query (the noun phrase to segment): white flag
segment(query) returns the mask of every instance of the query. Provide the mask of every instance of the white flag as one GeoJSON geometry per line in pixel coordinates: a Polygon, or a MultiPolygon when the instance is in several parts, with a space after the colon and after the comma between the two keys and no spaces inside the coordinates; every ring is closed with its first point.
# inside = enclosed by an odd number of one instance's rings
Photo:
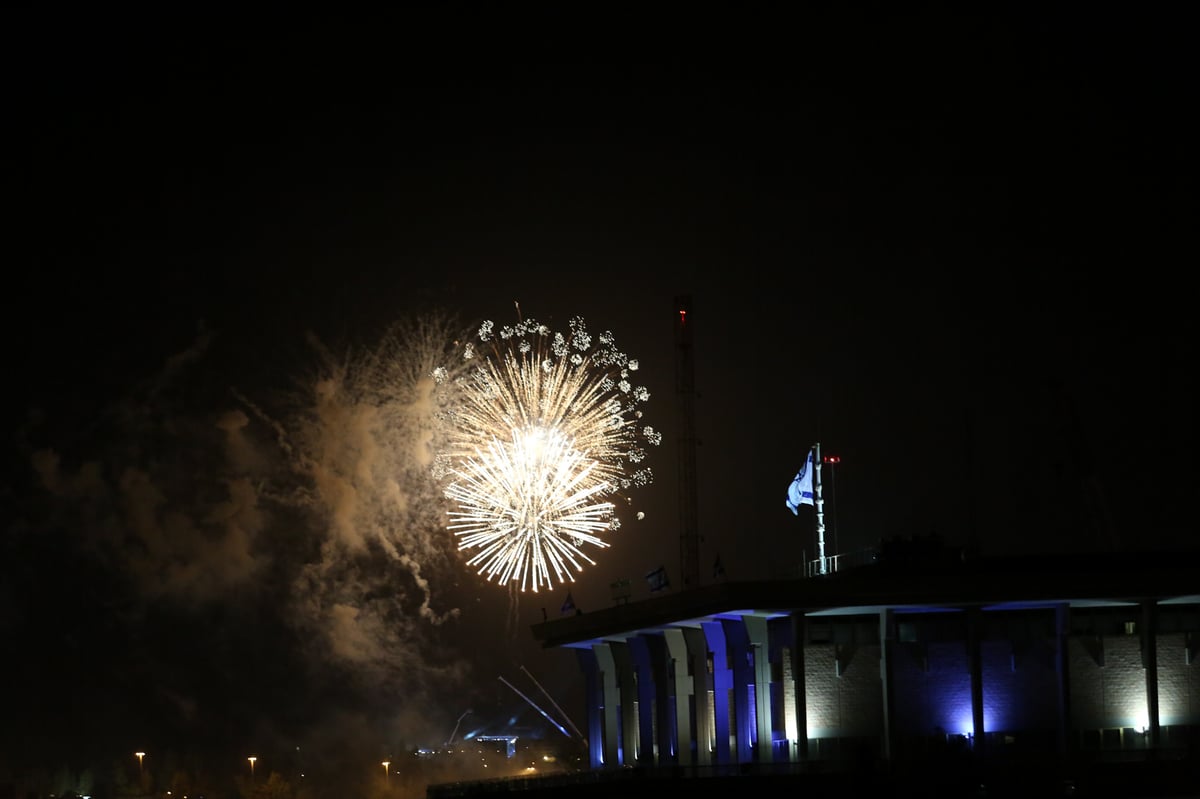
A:
{"type": "Polygon", "coordinates": [[[788,487],[786,505],[792,511],[794,515],[798,515],[798,508],[800,504],[814,505],[813,484],[813,449],[810,449],[805,462],[791,483],[788,487]]]}

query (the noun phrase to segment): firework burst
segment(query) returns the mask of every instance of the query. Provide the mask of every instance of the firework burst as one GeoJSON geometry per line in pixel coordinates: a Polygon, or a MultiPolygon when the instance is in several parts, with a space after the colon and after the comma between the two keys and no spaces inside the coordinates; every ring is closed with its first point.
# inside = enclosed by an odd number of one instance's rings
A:
{"type": "Polygon", "coordinates": [[[458,508],[449,512],[449,528],[459,540],[459,550],[472,552],[468,562],[490,581],[519,585],[522,591],[567,581],[593,561],[582,547],[607,548],[602,534],[621,527],[613,498],[626,490],[652,482],[651,469],[640,465],[646,456],[645,445],[659,445],[662,436],[641,421],[640,405],[650,398],[647,390],[630,382],[639,363],[618,350],[609,331],[593,339],[581,318],[575,317],[565,335],[531,319],[497,330],[486,321],[462,355],[475,368],[461,381],[442,464],[446,495],[458,508]]]}

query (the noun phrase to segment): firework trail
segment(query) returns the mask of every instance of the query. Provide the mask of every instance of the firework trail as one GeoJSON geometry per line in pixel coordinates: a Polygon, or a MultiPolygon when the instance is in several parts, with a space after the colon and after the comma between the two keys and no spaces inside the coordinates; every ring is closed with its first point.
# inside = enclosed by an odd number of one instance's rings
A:
{"type": "Polygon", "coordinates": [[[593,339],[582,318],[574,317],[565,335],[531,319],[496,331],[493,321],[484,322],[478,333],[479,347],[472,342],[463,349],[463,361],[475,366],[457,385],[447,412],[447,446],[442,450],[439,475],[446,481],[445,496],[455,503],[448,528],[458,539],[458,550],[472,553],[467,563],[487,579],[534,590],[574,579],[574,574],[595,563],[582,547],[606,548],[603,534],[621,526],[612,498],[633,487],[652,483],[651,469],[638,466],[646,456],[645,444],[659,445],[662,435],[642,423],[639,405],[650,399],[647,389],[629,382],[639,363],[619,350],[610,331],[593,339]]]}

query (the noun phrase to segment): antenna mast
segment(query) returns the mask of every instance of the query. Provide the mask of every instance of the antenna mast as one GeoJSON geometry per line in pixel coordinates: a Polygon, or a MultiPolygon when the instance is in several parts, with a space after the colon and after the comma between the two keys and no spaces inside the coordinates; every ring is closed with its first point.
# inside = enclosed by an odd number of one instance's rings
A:
{"type": "Polygon", "coordinates": [[[679,465],[680,565],[684,589],[699,586],[699,542],[697,500],[694,367],[693,348],[694,317],[691,312],[691,295],[676,295],[675,300],[675,339],[677,352],[676,381],[680,415],[680,431],[678,453],[679,465]]]}

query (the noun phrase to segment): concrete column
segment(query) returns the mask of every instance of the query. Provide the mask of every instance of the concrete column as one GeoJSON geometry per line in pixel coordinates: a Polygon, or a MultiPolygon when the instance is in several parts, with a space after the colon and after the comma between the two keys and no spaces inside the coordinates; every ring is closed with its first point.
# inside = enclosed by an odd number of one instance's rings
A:
{"type": "Polygon", "coordinates": [[[1148,721],[1149,746],[1151,757],[1155,757],[1160,744],[1159,699],[1157,660],[1158,610],[1156,599],[1146,599],[1141,602],[1142,618],[1140,626],[1141,650],[1145,676],[1145,690],[1148,721]]]}
{"type": "Polygon", "coordinates": [[[588,752],[590,769],[599,769],[605,765],[603,730],[603,715],[605,707],[603,678],[596,652],[592,649],[576,649],[577,659],[585,679],[585,702],[588,752]]]}
{"type": "Polygon", "coordinates": [[[1055,649],[1054,654],[1058,693],[1057,700],[1058,721],[1057,726],[1057,742],[1059,755],[1064,758],[1068,752],[1068,744],[1072,730],[1071,725],[1069,676],[1070,669],[1068,644],[1070,631],[1070,606],[1065,603],[1060,603],[1055,606],[1055,649]]]}
{"type": "Polygon", "coordinates": [[[662,765],[679,765],[677,724],[673,709],[676,703],[675,674],[673,670],[673,660],[665,639],[665,634],[643,635],[649,655],[650,668],[655,688],[654,694],[655,764],[662,765]]]}
{"type": "Polygon", "coordinates": [[[636,678],[637,714],[638,744],[636,756],[637,765],[643,766],[657,765],[657,758],[654,735],[657,687],[655,683],[650,653],[645,636],[639,635],[626,639],[631,659],[631,666],[636,678]]]}
{"type": "Polygon", "coordinates": [[[611,642],[609,646],[616,669],[621,736],[620,750],[620,766],[637,766],[640,756],[639,750],[640,744],[637,707],[637,681],[632,656],[627,642],[611,642]]]}
{"type": "Polygon", "coordinates": [[[982,610],[978,608],[969,608],[966,614],[966,626],[967,650],[970,678],[970,690],[972,710],[973,741],[972,756],[977,763],[985,763],[987,758],[986,735],[984,716],[981,639],[983,632],[983,623],[982,610]]]}
{"type": "Polygon", "coordinates": [[[794,722],[797,739],[794,754],[795,759],[801,762],[807,762],[809,755],[808,749],[807,712],[805,645],[807,641],[807,621],[803,612],[797,611],[791,614],[793,644],[791,649],[794,702],[794,722]]]}
{"type": "MultiPolygon", "coordinates": [[[[696,761],[692,734],[691,709],[694,698],[693,678],[688,674],[689,655],[683,631],[677,628],[668,628],[663,635],[663,640],[668,652],[669,661],[672,671],[670,686],[674,710],[674,747],[676,762],[682,766],[692,766],[696,761]]],[[[704,671],[699,678],[703,679],[704,671]]]]}
{"type": "Polygon", "coordinates": [[[896,625],[893,608],[885,608],[880,610],[879,620],[880,624],[880,673],[882,696],[883,722],[881,758],[889,769],[892,764],[892,743],[894,735],[894,698],[892,685],[893,659],[896,642],[896,625]]]}
{"type": "Polygon", "coordinates": [[[733,674],[728,665],[729,655],[724,628],[720,622],[703,622],[702,626],[707,642],[708,650],[712,652],[713,704],[715,723],[715,764],[724,765],[731,763],[730,708],[729,697],[733,682],[733,674]]]}
{"type": "Polygon", "coordinates": [[[685,628],[683,632],[691,665],[692,681],[694,696],[693,716],[695,720],[696,766],[708,767],[714,763],[713,742],[715,736],[714,711],[710,692],[714,690],[713,676],[710,672],[709,665],[710,652],[706,632],[701,628],[685,628]]]}
{"type": "Polygon", "coordinates": [[[603,708],[603,750],[602,765],[607,768],[616,768],[620,766],[619,747],[619,721],[620,695],[618,683],[617,667],[612,650],[612,644],[602,643],[593,645],[602,678],[603,708]]]}
{"type": "Polygon", "coordinates": [[[760,763],[769,763],[774,761],[774,749],[772,719],[770,647],[767,619],[756,616],[747,616],[743,618],[748,636],[753,664],[753,679],[755,690],[755,710],[757,746],[755,759],[760,763]]]}
{"type": "Polygon", "coordinates": [[[733,722],[730,726],[733,730],[734,762],[740,764],[754,762],[754,718],[749,689],[754,683],[754,661],[745,619],[722,619],[732,670],[733,722]]]}

